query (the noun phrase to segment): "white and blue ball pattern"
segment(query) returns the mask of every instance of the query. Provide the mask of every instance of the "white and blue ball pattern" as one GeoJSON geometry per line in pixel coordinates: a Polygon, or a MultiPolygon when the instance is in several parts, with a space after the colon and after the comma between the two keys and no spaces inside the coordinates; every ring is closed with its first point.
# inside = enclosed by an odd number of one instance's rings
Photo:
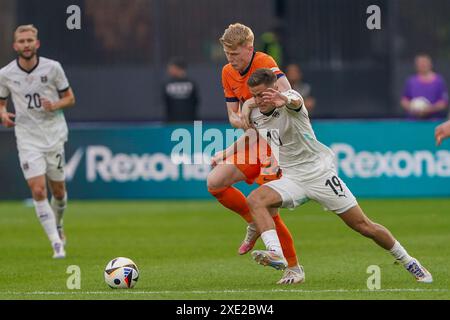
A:
{"type": "Polygon", "coordinates": [[[117,257],[119,258],[112,259],[107,265],[105,269],[104,274],[105,281],[109,287],[114,288],[133,288],[138,280],[139,276],[139,271],[135,263],[131,259],[123,257],[117,257]]]}

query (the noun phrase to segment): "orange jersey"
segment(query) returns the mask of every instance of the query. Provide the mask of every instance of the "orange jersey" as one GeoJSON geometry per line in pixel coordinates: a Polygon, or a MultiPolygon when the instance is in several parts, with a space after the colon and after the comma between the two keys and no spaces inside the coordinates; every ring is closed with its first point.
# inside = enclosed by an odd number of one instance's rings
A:
{"type": "Polygon", "coordinates": [[[247,84],[248,79],[253,72],[260,68],[265,68],[272,69],[278,78],[285,75],[281,71],[272,57],[262,52],[255,52],[249,65],[243,73],[237,71],[229,64],[225,65],[222,70],[222,83],[226,102],[238,102],[243,103],[252,97],[247,84]]]}

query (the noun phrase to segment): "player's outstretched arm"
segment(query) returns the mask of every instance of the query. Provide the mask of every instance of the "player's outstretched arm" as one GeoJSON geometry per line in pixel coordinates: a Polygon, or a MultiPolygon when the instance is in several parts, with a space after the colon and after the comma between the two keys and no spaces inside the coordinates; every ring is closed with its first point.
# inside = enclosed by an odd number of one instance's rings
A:
{"type": "Polygon", "coordinates": [[[299,93],[292,89],[285,92],[281,92],[277,90],[272,88],[268,88],[267,90],[263,92],[262,96],[265,103],[272,103],[276,108],[280,108],[286,106],[291,109],[299,109],[303,104],[303,98],[299,93]]]}
{"type": "Polygon", "coordinates": [[[73,92],[71,88],[68,89],[61,94],[61,99],[55,102],[52,102],[45,98],[41,98],[41,102],[43,107],[46,111],[51,112],[74,106],[75,104],[75,97],[73,92]]]}
{"type": "Polygon", "coordinates": [[[8,128],[13,127],[15,124],[13,120],[12,119],[16,116],[12,113],[7,112],[7,100],[0,99],[0,113],[1,121],[2,125],[8,128]]]}
{"type": "Polygon", "coordinates": [[[450,120],[447,121],[436,127],[435,131],[435,135],[436,145],[441,145],[442,141],[450,136],[450,120]]]}

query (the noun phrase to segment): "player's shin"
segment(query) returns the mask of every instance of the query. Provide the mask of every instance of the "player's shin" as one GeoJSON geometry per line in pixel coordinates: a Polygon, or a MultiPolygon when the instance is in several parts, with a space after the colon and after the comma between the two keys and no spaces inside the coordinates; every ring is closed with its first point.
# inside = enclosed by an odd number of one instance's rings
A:
{"type": "Polygon", "coordinates": [[[67,206],[67,194],[66,192],[63,198],[64,199],[57,199],[53,196],[50,203],[54,213],[55,213],[56,224],[59,228],[63,226],[63,218],[64,212],[67,206]]]}
{"type": "Polygon", "coordinates": [[[277,234],[274,221],[270,213],[269,206],[265,204],[260,189],[256,189],[258,190],[252,192],[247,199],[248,207],[249,205],[250,212],[263,241],[267,249],[267,250],[275,252],[283,258],[282,248],[277,234]]]}
{"type": "Polygon", "coordinates": [[[246,198],[243,193],[236,188],[232,187],[224,187],[226,188],[214,189],[209,188],[208,191],[225,207],[237,213],[248,223],[252,223],[252,216],[250,215],[249,208],[246,201],[246,198]]]}
{"type": "Polygon", "coordinates": [[[298,267],[298,263],[299,264],[292,236],[289,230],[281,218],[278,213],[273,217],[273,218],[278,236],[280,241],[283,253],[288,263],[288,267],[298,267]]]}
{"type": "Polygon", "coordinates": [[[271,229],[261,233],[261,238],[263,241],[265,245],[267,250],[276,252],[278,255],[283,256],[282,248],[277,233],[275,229],[271,229]]]}
{"type": "Polygon", "coordinates": [[[58,234],[56,225],[55,218],[53,211],[47,199],[39,201],[34,201],[34,205],[37,216],[41,224],[49,239],[52,244],[61,242],[60,238],[58,234]]]}

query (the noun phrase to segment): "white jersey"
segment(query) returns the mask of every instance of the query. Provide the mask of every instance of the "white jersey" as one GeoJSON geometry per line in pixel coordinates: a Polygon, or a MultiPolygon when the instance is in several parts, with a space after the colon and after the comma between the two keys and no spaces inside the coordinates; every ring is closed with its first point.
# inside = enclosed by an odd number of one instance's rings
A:
{"type": "Polygon", "coordinates": [[[0,99],[6,99],[11,95],[15,108],[15,133],[18,147],[22,149],[41,151],[49,151],[63,144],[67,141],[68,131],[67,125],[62,111],[46,112],[41,104],[40,98],[45,98],[50,101],[54,102],[60,99],[59,94],[69,89],[69,84],[62,67],[60,63],[56,61],[42,57],[38,57],[38,63],[32,70],[26,71],[19,66],[18,60],[13,61],[0,70],[0,99]]]}
{"type": "MultiPolygon", "coordinates": [[[[311,126],[307,111],[304,105],[298,110],[292,110],[293,106],[286,106],[274,109],[272,113],[265,115],[260,112],[258,108],[253,109],[250,116],[252,123],[262,137],[266,139],[278,161],[283,175],[297,180],[306,181],[314,179],[333,167],[334,155],[333,151],[318,141],[311,126]]],[[[296,92],[290,89],[290,94],[301,96],[296,92]]]]}

